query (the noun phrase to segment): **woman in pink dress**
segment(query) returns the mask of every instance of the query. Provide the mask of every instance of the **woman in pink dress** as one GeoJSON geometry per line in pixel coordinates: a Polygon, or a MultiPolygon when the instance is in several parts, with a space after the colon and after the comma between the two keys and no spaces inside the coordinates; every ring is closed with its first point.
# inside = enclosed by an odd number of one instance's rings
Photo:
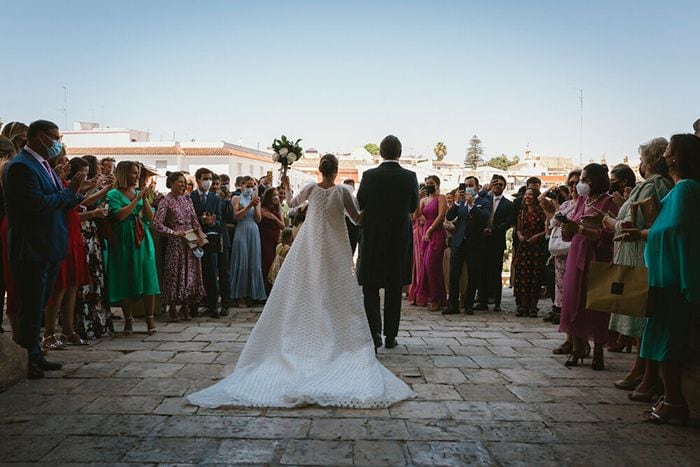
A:
{"type": "Polygon", "coordinates": [[[201,245],[205,237],[201,229],[194,207],[190,198],[187,194],[187,181],[185,175],[181,172],[174,172],[167,177],[167,186],[172,190],[160,200],[154,219],[154,225],[157,231],[166,236],[165,263],[163,270],[163,291],[161,299],[165,305],[169,305],[169,314],[171,321],[178,321],[177,305],[181,305],[180,312],[186,322],[191,319],[189,305],[193,303],[198,303],[204,293],[201,263],[200,259],[195,256],[184,237],[188,231],[195,231],[201,245]]]}
{"type": "Polygon", "coordinates": [[[422,259],[420,264],[421,268],[418,280],[417,293],[417,302],[422,303],[430,303],[430,311],[438,311],[444,303],[446,298],[445,283],[443,268],[443,261],[446,237],[446,233],[443,224],[447,210],[447,201],[445,196],[440,194],[440,180],[437,176],[431,175],[426,180],[426,192],[427,196],[420,201],[417,211],[418,216],[425,219],[422,232],[422,237],[420,245],[422,259]]]}
{"type": "MultiPolygon", "coordinates": [[[[418,214],[418,210],[412,215],[413,227],[413,259],[412,280],[409,287],[408,296],[409,302],[414,305],[426,305],[417,300],[418,290],[418,284],[422,268],[422,244],[424,219],[422,215],[418,214]]],[[[419,191],[419,196],[421,200],[425,197],[425,184],[420,184],[419,191]]]]}
{"type": "Polygon", "coordinates": [[[560,331],[570,333],[573,339],[573,351],[566,363],[567,367],[576,366],[586,355],[585,347],[589,339],[594,339],[594,354],[591,367],[595,370],[604,370],[603,349],[607,339],[610,314],[586,309],[587,278],[590,265],[593,261],[611,262],[613,254],[613,233],[590,223],[580,223],[583,217],[606,213],[616,215],[619,208],[607,192],[610,184],[606,167],[594,163],[588,165],[583,169],[580,180],[576,188],[579,196],[573,209],[567,214],[568,221],[562,224],[562,238],[570,243],[564,279],[560,331]]]}

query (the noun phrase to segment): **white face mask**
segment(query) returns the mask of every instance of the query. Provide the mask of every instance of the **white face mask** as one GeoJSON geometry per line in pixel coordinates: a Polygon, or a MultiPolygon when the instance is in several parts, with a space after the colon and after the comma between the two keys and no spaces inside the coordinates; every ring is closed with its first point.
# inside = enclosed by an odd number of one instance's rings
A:
{"type": "Polygon", "coordinates": [[[204,191],[209,191],[212,185],[212,180],[204,180],[201,182],[201,186],[204,191]]]}
{"type": "Polygon", "coordinates": [[[581,196],[588,196],[590,192],[590,185],[587,183],[582,182],[584,181],[579,181],[579,182],[576,186],[577,193],[581,196]]]}

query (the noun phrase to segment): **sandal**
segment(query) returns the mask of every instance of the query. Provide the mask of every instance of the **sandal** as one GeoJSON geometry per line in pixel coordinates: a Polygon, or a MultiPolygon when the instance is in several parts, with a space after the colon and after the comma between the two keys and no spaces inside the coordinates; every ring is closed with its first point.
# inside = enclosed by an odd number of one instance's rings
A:
{"type": "Polygon", "coordinates": [[[182,316],[183,321],[191,321],[192,319],[191,314],[190,316],[189,306],[187,305],[182,305],[180,309],[180,312],[182,316]]]}
{"type": "Polygon", "coordinates": [[[564,343],[559,346],[559,347],[552,350],[552,353],[556,355],[567,355],[572,353],[573,351],[573,346],[571,342],[569,341],[565,341],[564,343]]]}
{"type": "Polygon", "coordinates": [[[628,376],[622,379],[614,382],[614,387],[621,390],[632,391],[636,389],[642,381],[643,377],[628,379],[628,376]]]}
{"type": "Polygon", "coordinates": [[[133,317],[125,317],[124,320],[124,324],[123,333],[121,333],[125,336],[129,336],[133,334],[133,317]]]}
{"type": "Polygon", "coordinates": [[[65,350],[67,347],[64,342],[62,342],[57,334],[53,334],[42,338],[41,342],[41,346],[42,350],[46,351],[55,350],[65,350]]]}
{"type": "Polygon", "coordinates": [[[579,366],[579,359],[582,365],[585,358],[586,358],[585,351],[573,351],[569,356],[565,364],[567,368],[579,366]]]}
{"type": "Polygon", "coordinates": [[[689,416],[689,410],[687,404],[671,404],[663,400],[660,407],[648,413],[644,413],[642,417],[642,421],[647,423],[662,424],[672,424],[675,420],[679,421],[681,425],[685,426],[688,424],[689,416]]]}
{"type": "Polygon", "coordinates": [[[151,336],[157,333],[157,329],[155,328],[154,317],[153,315],[149,315],[151,316],[146,316],[147,332],[148,335],[151,336]]]}
{"type": "Polygon", "coordinates": [[[629,400],[637,402],[653,402],[657,400],[660,396],[663,396],[664,392],[664,387],[663,382],[659,381],[651,387],[649,391],[645,392],[640,392],[636,390],[632,392],[628,395],[629,400]]]}
{"type": "Polygon", "coordinates": [[[169,318],[170,322],[179,322],[178,310],[177,309],[173,304],[172,306],[170,306],[168,310],[169,318]]]}
{"type": "Polygon", "coordinates": [[[64,341],[66,344],[73,345],[88,345],[88,343],[84,340],[75,332],[74,332],[70,334],[71,335],[65,337],[64,341]]]}

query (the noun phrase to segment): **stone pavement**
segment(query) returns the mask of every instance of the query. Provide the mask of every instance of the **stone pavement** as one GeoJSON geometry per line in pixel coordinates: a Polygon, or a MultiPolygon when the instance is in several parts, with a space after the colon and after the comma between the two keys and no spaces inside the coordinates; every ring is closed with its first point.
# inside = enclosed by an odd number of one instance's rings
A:
{"type": "MultiPolygon", "coordinates": [[[[566,369],[563,358],[550,352],[563,339],[554,327],[532,318],[515,318],[511,297],[502,313],[486,312],[448,317],[405,305],[398,348],[380,350],[379,359],[412,386],[419,396],[386,409],[366,410],[311,407],[296,409],[206,409],[185,405],[184,396],[230,373],[260,310],[239,310],[216,322],[202,317],[188,323],[158,323],[159,333],[151,337],[142,332],[130,337],[105,338],[86,347],[51,353],[51,359],[65,363],[64,369],[41,381],[23,381],[0,395],[0,462],[5,463],[197,464],[201,463],[323,465],[700,465],[700,433],[696,419],[689,428],[641,425],[638,418],[644,405],[629,402],[625,392],[614,389],[611,382],[621,377],[633,358],[630,354],[606,354],[607,370],[597,373],[589,368],[566,369]]],[[[141,321],[136,330],[146,331],[141,321]]]]}

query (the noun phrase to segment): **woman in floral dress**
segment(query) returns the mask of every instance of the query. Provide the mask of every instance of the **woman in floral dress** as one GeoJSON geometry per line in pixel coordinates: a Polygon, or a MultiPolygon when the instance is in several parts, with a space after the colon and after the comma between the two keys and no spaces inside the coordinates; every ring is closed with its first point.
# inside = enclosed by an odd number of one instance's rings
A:
{"type": "Polygon", "coordinates": [[[537,200],[540,194],[539,190],[531,188],[525,191],[522,207],[518,216],[517,233],[520,243],[516,253],[514,281],[514,291],[520,305],[517,311],[516,316],[537,316],[537,304],[543,280],[547,256],[544,243],[545,229],[545,213],[540,207],[537,200]]]}
{"type": "Polygon", "coordinates": [[[169,306],[169,314],[172,321],[178,321],[177,305],[181,306],[180,311],[183,319],[187,321],[191,319],[189,307],[190,303],[198,303],[204,294],[202,272],[200,259],[195,256],[184,237],[188,231],[193,231],[198,235],[201,245],[205,237],[202,231],[190,197],[186,194],[187,184],[185,176],[182,172],[172,172],[167,179],[167,186],[172,191],[159,201],[154,220],[154,225],[157,231],[166,236],[165,259],[165,266],[163,272],[163,282],[164,288],[161,298],[164,304],[169,306]]]}

